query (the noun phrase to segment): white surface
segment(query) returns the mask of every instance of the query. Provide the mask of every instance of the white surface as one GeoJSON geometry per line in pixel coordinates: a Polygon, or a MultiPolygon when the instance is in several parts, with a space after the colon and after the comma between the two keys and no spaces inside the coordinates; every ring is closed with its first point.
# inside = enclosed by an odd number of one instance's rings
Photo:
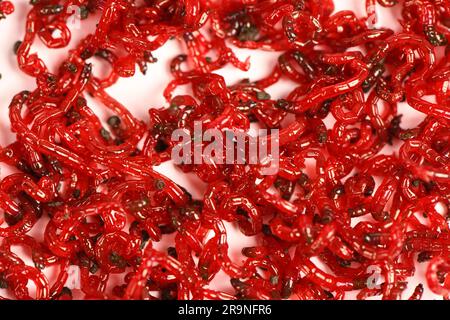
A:
{"type": "MultiPolygon", "coordinates": [[[[8,106],[14,94],[26,89],[31,90],[35,88],[34,79],[19,72],[12,50],[14,43],[23,38],[25,25],[25,17],[29,9],[28,0],[19,0],[14,2],[16,6],[16,12],[0,23],[1,44],[0,49],[0,72],[3,76],[0,82],[0,145],[4,146],[13,141],[14,137],[9,128],[8,106]]],[[[150,65],[146,77],[139,72],[132,78],[119,80],[117,84],[107,90],[112,96],[129,108],[136,117],[148,122],[148,108],[159,107],[167,105],[161,93],[170,79],[168,68],[169,61],[180,52],[180,44],[176,41],[170,41],[163,47],[153,53],[160,60],[155,64],[150,65]]],[[[279,53],[252,51],[236,49],[239,57],[243,59],[251,55],[252,69],[246,73],[231,67],[227,67],[217,72],[225,77],[228,84],[244,78],[257,79],[264,77],[272,68],[275,63],[279,53]]],[[[197,198],[202,198],[205,184],[193,175],[182,175],[169,163],[165,163],[157,169],[185,187],[197,198]]],[[[246,237],[235,231],[233,227],[228,224],[230,248],[230,255],[235,261],[239,261],[241,248],[254,245],[256,241],[255,237],[246,237]]],[[[38,42],[33,48],[45,62],[51,71],[59,65],[68,49],[49,50],[38,42]]],[[[336,0],[336,10],[352,9],[360,16],[364,16],[364,0],[336,0]]],[[[399,25],[390,9],[384,9],[377,6],[380,18],[379,25],[388,26],[399,31],[399,25]]],[[[293,84],[288,81],[283,81],[267,89],[273,98],[281,98],[293,89],[293,84]]],[[[424,116],[406,105],[399,108],[404,115],[403,121],[412,126],[420,122],[424,116]]],[[[409,297],[416,285],[421,282],[425,284],[424,276],[426,264],[417,265],[416,276],[409,283],[408,288],[404,293],[403,297],[409,297]]],[[[72,39],[70,47],[76,45],[81,38],[94,29],[95,21],[82,22],[83,30],[79,31],[73,30],[72,39]]],[[[226,291],[230,289],[229,281],[224,274],[219,274],[213,281],[213,287],[226,291]]],[[[40,222],[32,230],[32,234],[39,234],[45,222],[40,222]]],[[[10,169],[3,167],[0,173],[0,178],[4,177],[10,173],[10,169]]],[[[425,298],[431,299],[436,297],[426,289],[425,298]]],[[[164,241],[155,247],[166,248],[169,241],[164,241]]],[[[46,273],[52,280],[51,269],[46,269],[46,273]]],[[[393,148],[388,148],[382,152],[391,153],[393,148]]],[[[355,297],[355,293],[348,293],[347,298],[355,297]]],[[[102,72],[101,68],[96,67],[94,72],[102,72]]]]}

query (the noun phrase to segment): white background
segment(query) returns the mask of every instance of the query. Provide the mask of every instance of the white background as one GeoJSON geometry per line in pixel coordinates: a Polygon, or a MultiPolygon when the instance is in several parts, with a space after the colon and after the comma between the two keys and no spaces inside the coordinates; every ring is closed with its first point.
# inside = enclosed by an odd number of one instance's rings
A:
{"type": "MultiPolygon", "coordinates": [[[[13,54],[13,46],[16,41],[23,39],[26,15],[29,9],[28,0],[13,0],[17,10],[5,20],[0,21],[0,72],[2,76],[0,83],[0,145],[4,146],[13,141],[15,136],[10,132],[8,113],[8,106],[13,96],[23,90],[33,90],[35,86],[34,79],[23,74],[18,70],[16,58],[13,54]]],[[[182,47],[177,40],[170,41],[163,47],[154,52],[154,56],[158,58],[158,63],[150,65],[146,77],[139,72],[132,78],[121,79],[112,87],[107,90],[112,96],[129,108],[136,117],[148,122],[148,108],[167,106],[162,95],[163,90],[171,78],[168,72],[168,65],[171,59],[179,53],[182,47]]],[[[228,85],[244,78],[255,80],[266,76],[276,62],[279,53],[252,51],[236,49],[238,56],[243,60],[250,55],[252,67],[249,72],[243,72],[235,68],[227,67],[217,72],[225,77],[228,85]]],[[[201,198],[206,185],[192,174],[187,175],[182,174],[169,163],[165,163],[156,169],[185,187],[197,198],[201,198]]],[[[37,40],[33,48],[45,62],[51,71],[55,71],[63,59],[68,48],[50,50],[46,48],[37,40]]],[[[255,245],[256,237],[246,237],[235,231],[234,227],[227,224],[229,233],[230,255],[234,261],[239,261],[241,247],[255,245]]],[[[388,26],[397,31],[401,28],[396,20],[399,15],[399,9],[386,9],[376,6],[379,14],[379,25],[388,26]]],[[[403,115],[402,126],[415,126],[425,117],[406,105],[402,105],[398,108],[403,115]]],[[[355,11],[360,18],[365,15],[364,0],[336,0],[336,10],[349,9],[355,11]]],[[[95,16],[82,23],[82,30],[72,30],[72,39],[69,47],[73,47],[87,34],[93,31],[95,27],[95,16]]],[[[281,81],[267,90],[273,98],[282,98],[294,88],[293,84],[287,81],[281,81]]],[[[418,264],[415,277],[410,281],[408,287],[403,296],[408,297],[418,283],[426,283],[424,277],[426,264],[418,264]]],[[[219,274],[213,281],[213,287],[221,290],[230,291],[229,281],[224,274],[219,274]]],[[[46,222],[42,221],[32,229],[32,235],[41,236],[46,222]]],[[[171,236],[155,246],[164,250],[169,245],[171,236]]],[[[97,60],[93,71],[99,75],[105,72],[97,60]]],[[[0,174],[1,179],[9,174],[12,169],[2,166],[0,174]]],[[[53,268],[49,268],[44,271],[50,279],[54,279],[53,268]]],[[[432,299],[437,297],[426,289],[425,298],[432,299]]],[[[353,298],[356,294],[352,292],[347,294],[347,298],[353,298]]],[[[387,148],[383,153],[392,153],[392,149],[387,148]]],[[[89,100],[90,104],[95,107],[95,102],[89,100]]],[[[76,281],[68,286],[76,285],[76,281]]]]}

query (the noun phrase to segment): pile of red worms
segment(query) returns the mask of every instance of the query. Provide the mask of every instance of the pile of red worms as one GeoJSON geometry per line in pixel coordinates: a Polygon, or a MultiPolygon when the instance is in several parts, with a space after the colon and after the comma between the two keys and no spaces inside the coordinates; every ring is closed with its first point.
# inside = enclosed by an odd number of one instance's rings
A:
{"type": "MultiPolygon", "coordinates": [[[[0,182],[0,205],[2,212],[0,259],[0,287],[13,299],[72,299],[74,294],[66,285],[71,266],[80,269],[80,287],[85,299],[343,299],[355,289],[359,300],[374,296],[386,299],[421,299],[425,288],[447,300],[450,296],[450,138],[450,0],[366,0],[367,15],[361,18],[351,11],[335,12],[332,0],[30,0],[24,39],[13,45],[20,71],[36,79],[36,90],[16,93],[9,106],[10,125],[17,139],[9,145],[0,147],[0,162],[15,171],[0,182]],[[208,185],[202,199],[194,199],[188,191],[153,168],[171,159],[173,131],[180,128],[192,132],[194,121],[200,121],[204,127],[248,132],[251,123],[267,129],[279,129],[279,171],[271,176],[262,174],[263,165],[202,163],[177,165],[180,174],[195,174],[208,185]],[[174,57],[170,66],[172,79],[163,93],[168,105],[149,109],[149,119],[136,119],[128,109],[105,91],[121,77],[131,77],[137,72],[145,73],[152,63],[158,63],[152,52],[171,40],[180,42],[186,53],[174,57]],[[247,79],[231,84],[213,72],[226,66],[248,71],[251,60],[241,61],[232,48],[274,51],[280,53],[269,74],[261,79],[247,79]],[[65,54],[65,61],[52,73],[31,47],[39,40],[50,49],[67,47],[71,38],[69,21],[77,13],[81,22],[94,17],[99,20],[95,30],[65,54]],[[230,257],[226,223],[233,223],[243,236],[256,236],[257,246],[242,248],[242,259],[230,257]],[[377,26],[376,11],[383,7],[397,12],[401,32],[377,26]],[[295,89],[283,98],[273,99],[265,90],[286,78],[295,84],[295,89]],[[408,297],[403,294],[419,263],[426,263],[424,279],[408,297]],[[402,114],[413,108],[426,115],[422,122],[411,128],[402,127],[402,114]],[[222,292],[209,285],[220,271],[230,277],[230,291],[222,292]],[[108,75],[102,79],[91,73],[95,56],[110,66],[108,75]],[[109,117],[102,119],[88,105],[87,95],[101,104],[109,117]],[[171,247],[163,251],[155,249],[154,244],[170,233],[175,236],[171,247]],[[12,250],[15,246],[23,247],[34,267],[12,250]],[[380,285],[370,285],[374,268],[380,270],[380,285]],[[188,85],[192,94],[174,95],[175,88],[188,85]],[[388,145],[398,146],[398,151],[387,155],[379,152],[388,145]],[[44,269],[54,267],[56,275],[51,279],[44,275],[44,269]],[[324,118],[335,120],[331,128],[325,124],[324,118]],[[36,223],[44,221],[42,230],[34,230],[36,223]]],[[[0,18],[14,19],[11,1],[0,1],[0,18]]]]}

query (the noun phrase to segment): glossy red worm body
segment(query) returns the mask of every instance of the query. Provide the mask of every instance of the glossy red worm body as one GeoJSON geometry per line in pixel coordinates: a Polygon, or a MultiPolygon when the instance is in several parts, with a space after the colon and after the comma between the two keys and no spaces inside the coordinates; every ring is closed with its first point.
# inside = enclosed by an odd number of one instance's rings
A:
{"type": "MultiPolygon", "coordinates": [[[[10,127],[17,139],[0,148],[0,162],[16,171],[0,181],[0,287],[5,298],[35,299],[344,299],[355,289],[360,300],[376,295],[385,299],[421,299],[426,289],[448,300],[450,287],[450,244],[449,221],[450,189],[450,72],[450,2],[446,0],[366,0],[367,18],[348,10],[335,13],[333,1],[299,0],[191,0],[145,1],[123,0],[35,0],[29,5],[24,38],[14,45],[18,69],[37,80],[34,91],[18,91],[9,104],[10,127]],[[266,175],[267,162],[252,164],[248,155],[243,163],[215,161],[177,164],[180,174],[193,173],[207,185],[202,198],[193,200],[191,193],[152,167],[172,159],[172,151],[179,143],[171,138],[176,129],[193,135],[198,122],[206,130],[247,132],[253,124],[268,129],[268,145],[277,144],[279,155],[277,171],[266,175]],[[172,39],[180,42],[184,52],[174,56],[170,64],[171,81],[161,93],[167,100],[167,106],[149,109],[149,119],[137,119],[129,109],[106,92],[122,77],[132,77],[139,71],[145,74],[157,59],[155,51],[172,39]],[[215,72],[227,66],[248,71],[253,57],[240,60],[234,47],[279,52],[266,77],[231,83],[215,72]],[[59,69],[52,73],[32,47],[39,38],[48,49],[67,47],[71,38],[72,19],[97,19],[96,29],[65,54],[59,69]],[[256,237],[256,246],[242,248],[243,257],[239,262],[231,252],[227,225],[232,223],[242,235],[256,237]],[[401,7],[401,32],[382,27],[376,13],[379,7],[401,7]],[[404,293],[410,277],[417,273],[415,263],[428,263],[424,279],[407,297],[404,293]],[[401,118],[412,107],[425,116],[415,127],[404,128],[401,118]],[[209,285],[222,270],[230,279],[230,291],[216,291],[209,285]],[[275,99],[270,95],[271,86],[289,80],[296,88],[275,99]],[[111,67],[102,79],[91,72],[96,56],[111,67]],[[26,265],[23,258],[12,251],[12,246],[28,247],[34,266],[26,265]],[[156,250],[152,244],[173,233],[172,245],[165,251],[156,250]],[[77,293],[67,287],[74,265],[79,270],[77,293]],[[109,117],[97,117],[86,98],[89,94],[109,117]],[[42,270],[55,265],[58,274],[49,281],[42,270]],[[178,86],[190,86],[190,94],[175,95],[178,86]],[[393,143],[399,149],[391,155],[381,151],[393,143]],[[121,275],[121,283],[110,286],[117,274],[121,275]],[[30,280],[37,289],[32,296],[29,291],[30,280]]],[[[14,1],[0,1],[0,18],[14,19],[14,1]]],[[[209,144],[202,142],[197,147],[204,151],[209,144]]],[[[250,148],[248,135],[243,148],[250,148]]]]}

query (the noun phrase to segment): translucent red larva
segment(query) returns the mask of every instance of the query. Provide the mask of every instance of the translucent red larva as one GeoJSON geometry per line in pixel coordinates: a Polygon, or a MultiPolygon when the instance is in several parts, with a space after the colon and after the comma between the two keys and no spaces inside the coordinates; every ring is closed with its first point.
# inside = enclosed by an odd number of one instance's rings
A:
{"type": "MultiPolygon", "coordinates": [[[[9,104],[9,121],[16,140],[0,148],[0,162],[17,170],[0,181],[0,286],[14,299],[289,299],[347,299],[349,291],[360,290],[355,298],[421,299],[427,290],[449,300],[450,120],[450,0],[366,0],[367,18],[348,10],[336,11],[332,0],[228,0],[106,1],[33,0],[29,5],[24,37],[14,45],[18,69],[37,80],[34,91],[18,91],[9,104]],[[121,78],[147,72],[149,63],[158,63],[155,51],[174,38],[185,52],[175,54],[168,68],[172,78],[161,93],[167,100],[167,106],[148,110],[148,119],[140,119],[106,91],[121,78]],[[243,151],[242,161],[225,159],[226,154],[196,164],[195,148],[205,151],[208,143],[192,138],[199,123],[203,129],[217,129],[217,139],[229,137],[230,132],[247,132],[253,123],[265,129],[266,145],[276,145],[279,157],[276,170],[267,174],[268,162],[253,163],[251,138],[246,134],[233,152],[243,151]],[[188,134],[188,155],[177,165],[181,174],[194,174],[207,185],[202,198],[194,199],[189,191],[152,167],[173,159],[173,150],[181,144],[172,137],[181,132],[188,134]],[[235,47],[278,52],[266,75],[258,80],[251,74],[239,83],[229,83],[217,72],[227,65],[248,72],[251,59],[240,59],[235,47]],[[51,71],[32,48],[39,38],[48,49],[67,48],[59,69],[51,71]],[[232,254],[225,223],[232,223],[240,234],[257,238],[257,245],[242,247],[242,260],[232,254]],[[69,50],[73,19],[90,20],[91,13],[99,19],[94,31],[69,50]],[[379,25],[377,7],[400,7],[401,30],[397,32],[379,25]],[[415,263],[427,263],[425,279],[411,294],[403,293],[416,270],[415,263]],[[409,106],[425,114],[424,120],[409,129],[401,121],[409,106]],[[295,84],[295,88],[281,97],[272,97],[269,88],[286,80],[295,84]],[[216,290],[209,285],[221,271],[229,277],[229,293],[216,290]],[[95,56],[111,67],[103,78],[92,73],[95,56]],[[152,245],[168,234],[175,234],[168,250],[158,250],[152,245]],[[11,249],[14,245],[28,248],[33,267],[11,249]],[[93,109],[87,97],[96,100],[108,117],[102,119],[93,109]],[[77,295],[67,286],[73,279],[73,265],[78,271],[77,295]],[[42,270],[55,265],[56,276],[48,279],[42,270]],[[399,148],[391,155],[379,151],[392,143],[399,148]],[[189,94],[175,95],[178,86],[191,86],[189,94]],[[111,279],[120,274],[122,283],[111,285],[111,279]],[[27,284],[31,281],[37,289],[32,295],[27,284]]],[[[10,1],[0,1],[0,18],[15,19],[14,7],[10,1]]]]}

